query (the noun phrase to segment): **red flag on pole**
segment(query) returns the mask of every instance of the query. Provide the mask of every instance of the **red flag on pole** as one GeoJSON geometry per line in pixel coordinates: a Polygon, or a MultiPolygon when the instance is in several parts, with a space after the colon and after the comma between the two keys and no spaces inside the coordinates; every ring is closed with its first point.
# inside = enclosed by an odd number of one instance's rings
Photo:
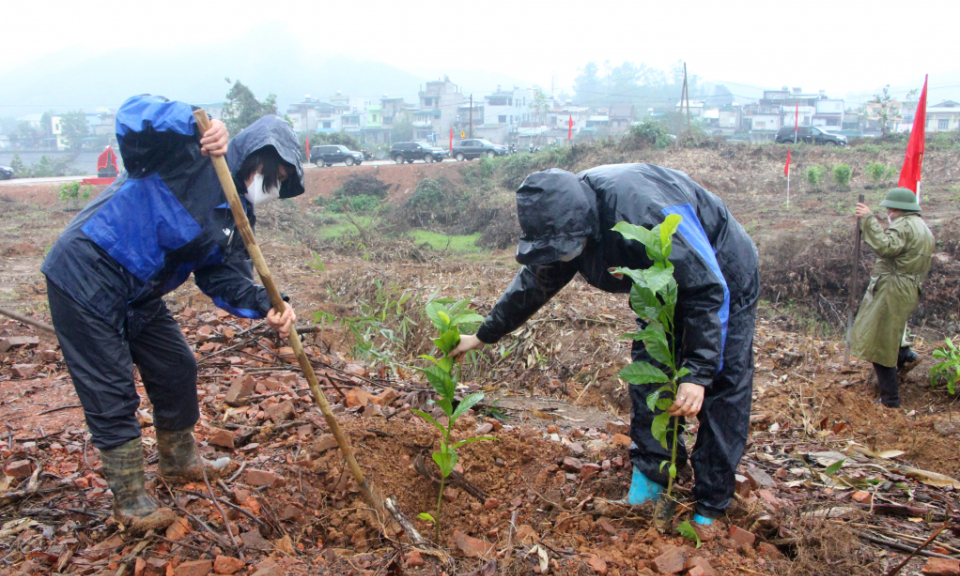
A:
{"type": "Polygon", "coordinates": [[[570,115],[568,125],[568,143],[572,138],[572,129],[574,125],[574,123],[572,119],[572,115],[570,115]]]}
{"type": "Polygon", "coordinates": [[[786,164],[784,170],[784,175],[787,176],[789,175],[790,162],[791,158],[791,150],[788,146],[788,154],[786,160],[786,164]]]}
{"type": "Polygon", "coordinates": [[[307,136],[306,141],[306,162],[310,162],[310,148],[309,139],[307,136]]]}
{"type": "Polygon", "coordinates": [[[449,136],[449,146],[451,153],[452,151],[454,134],[453,133],[453,129],[451,125],[449,136]]]}
{"type": "Polygon", "coordinates": [[[912,189],[920,198],[922,160],[925,147],[926,103],[927,93],[927,75],[925,80],[916,112],[904,161],[899,180],[898,187],[912,189]]]}

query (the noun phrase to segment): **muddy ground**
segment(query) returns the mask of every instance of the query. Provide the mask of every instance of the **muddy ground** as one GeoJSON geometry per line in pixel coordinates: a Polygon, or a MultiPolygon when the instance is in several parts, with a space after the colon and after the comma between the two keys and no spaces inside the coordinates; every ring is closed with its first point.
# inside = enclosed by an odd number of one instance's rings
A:
{"type": "MultiPolygon", "coordinates": [[[[767,287],[755,338],[756,374],[751,438],[731,514],[700,548],[677,535],[657,535],[644,512],[610,507],[604,500],[622,497],[631,475],[622,426],[629,421],[629,397],[617,373],[628,361],[628,345],[618,337],[634,323],[624,300],[575,281],[519,331],[462,368],[465,391],[483,390],[488,398],[459,426],[458,435],[491,434],[500,440],[461,448],[461,473],[477,492],[457,484],[445,491],[440,542],[415,546],[390,519],[376,516],[360,498],[287,350],[266,331],[243,333],[252,323],[224,316],[189,282],[168,298],[201,362],[198,388],[203,412],[197,435],[207,456],[229,455],[243,469],[210,486],[154,487],[156,497],[177,510],[181,527],[138,543],[108,517],[110,501],[55,339],[22,323],[0,320],[0,337],[36,336],[40,343],[0,354],[0,418],[4,420],[3,481],[11,496],[0,495],[2,573],[118,574],[205,574],[212,571],[254,574],[526,574],[546,571],[557,574],[699,573],[694,565],[702,560],[719,574],[881,574],[941,526],[960,489],[959,425],[952,396],[928,383],[929,354],[944,336],[957,333],[956,268],[960,173],[955,152],[927,155],[925,217],[941,240],[920,320],[910,325],[927,360],[903,382],[904,411],[879,408],[866,363],[843,366],[844,277],[850,275],[850,217],[856,193],[877,194],[856,167],[879,158],[893,164],[897,154],[881,151],[794,150],[795,165],[846,161],[855,167],[852,190],[793,188],[792,209],[786,207],[777,147],[643,152],[587,149],[570,169],[621,160],[655,161],[683,170],[723,198],[759,244],[767,287]],[[244,374],[254,379],[254,394],[237,408],[225,405],[227,390],[244,374]],[[208,495],[219,497],[228,523],[208,495]],[[242,540],[230,541],[229,524],[242,540]]],[[[483,314],[518,270],[510,250],[464,256],[418,250],[416,258],[379,258],[332,250],[323,254],[324,272],[309,266],[312,250],[291,240],[290,220],[266,217],[258,234],[274,275],[305,325],[319,324],[304,340],[371,486],[396,500],[427,540],[434,538],[430,523],[415,516],[435,509],[437,488],[414,469],[417,458],[436,448],[436,433],[408,410],[430,407],[431,390],[407,367],[432,350],[422,304],[438,288],[443,297],[470,298],[483,314]]],[[[60,231],[72,217],[49,185],[0,190],[0,305],[48,322],[40,262],[60,231]]],[[[312,197],[331,194],[356,170],[367,170],[391,185],[389,200],[401,204],[424,177],[464,182],[465,163],[309,169],[301,210],[315,210],[312,197]]],[[[960,558],[960,539],[948,528],[926,552],[960,558]]],[[[141,387],[149,474],[156,464],[147,400],[141,387]]],[[[682,484],[680,520],[689,516],[689,484],[682,484]]],[[[917,557],[901,573],[915,575],[930,558],[917,557]]]]}

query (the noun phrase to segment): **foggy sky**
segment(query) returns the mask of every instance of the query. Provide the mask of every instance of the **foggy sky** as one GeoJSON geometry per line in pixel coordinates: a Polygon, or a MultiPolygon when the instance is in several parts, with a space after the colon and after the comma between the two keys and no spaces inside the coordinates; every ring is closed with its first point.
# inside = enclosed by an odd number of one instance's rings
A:
{"type": "Polygon", "coordinates": [[[762,88],[801,87],[808,93],[822,89],[839,97],[859,92],[865,99],[884,84],[893,84],[895,93],[922,86],[924,72],[944,97],[960,88],[960,57],[955,45],[960,3],[955,0],[904,2],[845,0],[776,2],[753,0],[731,2],[606,0],[545,2],[517,0],[383,2],[374,0],[231,2],[203,0],[124,3],[55,0],[46,2],[5,2],[2,7],[4,25],[0,40],[0,76],[47,54],[65,50],[92,54],[122,47],[163,49],[195,45],[197,58],[203,57],[204,46],[242,39],[254,46],[295,39],[301,54],[323,58],[338,54],[385,62],[426,77],[436,77],[449,68],[492,70],[545,87],[570,90],[579,68],[591,61],[613,65],[628,61],[666,69],[679,60],[686,60],[690,72],[706,79],[762,88]],[[282,23],[286,38],[260,34],[270,21],[282,23]]]}

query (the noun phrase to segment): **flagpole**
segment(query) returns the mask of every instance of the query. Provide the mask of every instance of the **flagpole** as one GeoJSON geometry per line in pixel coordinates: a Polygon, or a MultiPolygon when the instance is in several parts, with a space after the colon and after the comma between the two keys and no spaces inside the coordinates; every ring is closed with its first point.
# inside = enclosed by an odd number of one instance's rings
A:
{"type": "Polygon", "coordinates": [[[791,153],[791,148],[788,147],[788,151],[784,173],[787,178],[787,201],[786,205],[788,212],[790,207],[790,175],[791,153]]]}

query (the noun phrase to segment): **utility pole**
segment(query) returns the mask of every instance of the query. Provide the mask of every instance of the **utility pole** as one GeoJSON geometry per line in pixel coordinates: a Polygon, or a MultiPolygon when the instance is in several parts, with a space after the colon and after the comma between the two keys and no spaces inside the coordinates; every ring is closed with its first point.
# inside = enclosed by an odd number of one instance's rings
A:
{"type": "Polygon", "coordinates": [[[680,142],[683,131],[683,112],[685,100],[687,103],[687,124],[689,129],[690,125],[689,114],[689,107],[687,89],[686,65],[684,62],[684,78],[682,87],[682,91],[680,99],[680,108],[678,114],[678,130],[675,141],[675,149],[679,149],[680,142]]]}
{"type": "Polygon", "coordinates": [[[473,113],[473,96],[471,93],[470,98],[469,121],[469,136],[472,140],[472,129],[473,125],[472,121],[473,113]]]}

